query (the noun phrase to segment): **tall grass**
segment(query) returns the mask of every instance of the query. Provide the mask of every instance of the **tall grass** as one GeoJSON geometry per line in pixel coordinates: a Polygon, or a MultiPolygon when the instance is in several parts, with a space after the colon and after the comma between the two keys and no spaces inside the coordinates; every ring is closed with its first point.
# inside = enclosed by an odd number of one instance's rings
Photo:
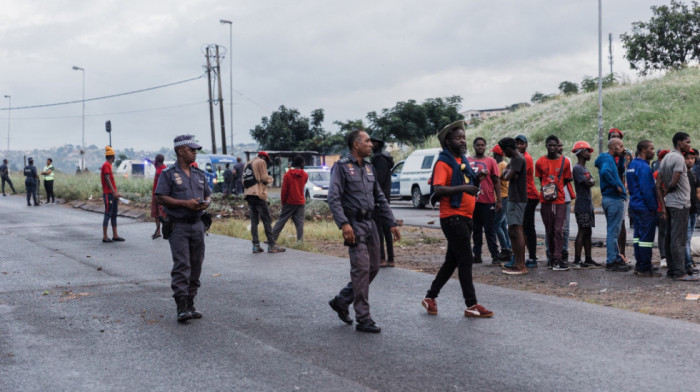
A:
{"type": "MultiPolygon", "coordinates": [[[[102,198],[102,188],[99,173],[84,173],[79,175],[57,172],[54,177],[54,192],[57,198],[67,201],[97,199],[102,198]]],[[[131,200],[146,199],[150,202],[153,180],[140,177],[133,177],[125,178],[122,176],[115,176],[115,182],[120,193],[126,198],[131,200]]],[[[27,191],[24,184],[25,179],[21,172],[10,175],[17,193],[23,193],[27,191]]],[[[39,189],[40,195],[45,195],[42,179],[42,183],[39,189]]]]}
{"type": "MultiPolygon", "coordinates": [[[[342,233],[334,223],[330,221],[310,222],[306,221],[304,227],[304,238],[315,241],[343,243],[342,233]]],[[[250,220],[230,219],[228,220],[218,220],[213,223],[211,229],[212,233],[219,234],[252,241],[250,229],[250,220]]],[[[300,242],[296,241],[296,229],[290,219],[280,234],[278,240],[278,244],[285,247],[306,251],[317,252],[320,250],[314,248],[311,242],[300,242]]],[[[259,225],[259,234],[264,238],[262,225],[259,225]]]]}

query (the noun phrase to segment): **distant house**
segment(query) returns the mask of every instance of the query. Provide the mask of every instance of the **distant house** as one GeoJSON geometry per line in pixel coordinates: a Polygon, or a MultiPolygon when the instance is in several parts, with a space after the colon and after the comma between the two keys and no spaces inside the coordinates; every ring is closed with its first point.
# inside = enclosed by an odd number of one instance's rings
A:
{"type": "Polygon", "coordinates": [[[461,113],[465,118],[466,124],[471,124],[474,120],[483,121],[493,118],[501,116],[509,112],[509,108],[494,108],[496,109],[472,110],[468,110],[461,113]]]}

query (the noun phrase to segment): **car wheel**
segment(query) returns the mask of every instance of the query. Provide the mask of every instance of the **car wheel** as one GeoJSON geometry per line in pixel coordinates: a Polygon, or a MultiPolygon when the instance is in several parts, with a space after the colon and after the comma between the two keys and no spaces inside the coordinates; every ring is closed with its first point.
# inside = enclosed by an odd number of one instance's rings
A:
{"type": "Polygon", "coordinates": [[[412,203],[414,208],[419,209],[425,207],[426,203],[421,192],[420,188],[417,186],[413,188],[411,193],[412,197],[412,203]]]}

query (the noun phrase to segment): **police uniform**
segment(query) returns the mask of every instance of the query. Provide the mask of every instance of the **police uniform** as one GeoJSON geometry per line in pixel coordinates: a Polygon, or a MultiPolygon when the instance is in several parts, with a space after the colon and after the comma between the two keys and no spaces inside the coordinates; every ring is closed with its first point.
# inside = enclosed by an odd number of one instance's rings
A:
{"type": "MultiPolygon", "coordinates": [[[[164,204],[163,208],[168,217],[169,221],[174,223],[173,228],[169,236],[169,240],[173,261],[171,288],[176,302],[180,299],[186,298],[188,302],[188,308],[194,318],[201,318],[201,313],[194,314],[193,300],[200,286],[200,275],[205,252],[205,226],[201,218],[203,211],[196,211],[183,207],[172,208],[164,204]]],[[[211,193],[206,177],[203,171],[195,167],[190,167],[189,177],[176,163],[162,170],[155,193],[157,195],[167,196],[180,200],[189,200],[194,199],[202,201],[209,197],[211,193]]],[[[177,137],[175,142],[177,148],[179,140],[183,137],[177,137]]],[[[193,141],[189,145],[199,146],[193,141]]]]}
{"type": "Polygon", "coordinates": [[[28,165],[26,165],[24,169],[25,182],[27,205],[31,206],[30,200],[33,198],[34,207],[39,205],[37,199],[38,183],[38,179],[37,170],[33,163],[33,159],[29,157],[28,161],[28,165]]]}
{"type": "Polygon", "coordinates": [[[341,311],[347,312],[349,305],[353,303],[357,322],[371,320],[370,307],[368,301],[369,285],[376,275],[379,269],[379,240],[377,228],[375,222],[372,218],[372,213],[377,213],[392,227],[396,226],[396,222],[385,196],[376,180],[373,166],[366,161],[360,166],[355,156],[349,155],[336,162],[331,171],[331,180],[328,196],[328,203],[335,222],[340,229],[344,224],[349,223],[353,229],[356,241],[354,246],[349,246],[349,253],[351,269],[351,281],[331,302],[331,307],[338,312],[342,320],[341,311]]]}

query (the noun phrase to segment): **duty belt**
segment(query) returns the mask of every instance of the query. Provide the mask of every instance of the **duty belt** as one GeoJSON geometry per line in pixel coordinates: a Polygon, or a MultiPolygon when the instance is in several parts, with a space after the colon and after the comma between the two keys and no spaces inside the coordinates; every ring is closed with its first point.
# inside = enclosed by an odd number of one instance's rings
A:
{"type": "Polygon", "coordinates": [[[372,219],[372,211],[364,210],[365,209],[356,210],[348,209],[344,209],[345,216],[349,219],[353,219],[359,222],[372,219]]]}
{"type": "Polygon", "coordinates": [[[168,215],[168,221],[174,223],[179,223],[194,224],[201,220],[201,218],[199,217],[185,218],[176,218],[170,215],[168,215]]]}

